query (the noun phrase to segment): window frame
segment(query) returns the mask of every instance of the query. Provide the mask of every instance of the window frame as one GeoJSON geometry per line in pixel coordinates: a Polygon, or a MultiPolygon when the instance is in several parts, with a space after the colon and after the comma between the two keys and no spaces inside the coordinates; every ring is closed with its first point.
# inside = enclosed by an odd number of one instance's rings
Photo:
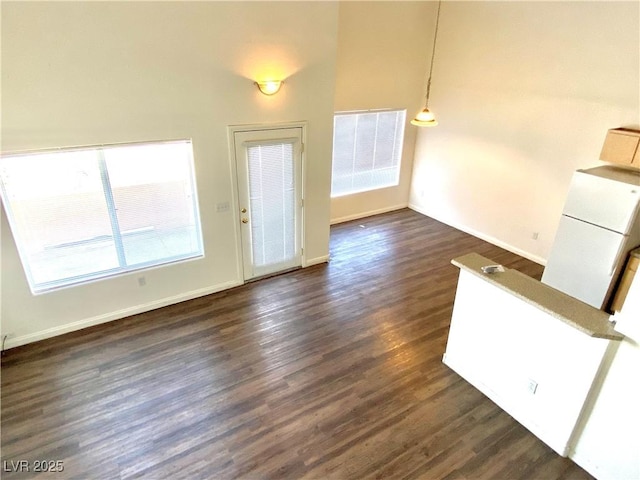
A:
{"type": "MultiPolygon", "coordinates": [[[[397,187],[400,183],[402,160],[404,150],[404,146],[407,108],[385,108],[383,109],[355,110],[347,111],[340,111],[334,112],[334,124],[332,148],[332,181],[330,197],[333,199],[387,188],[397,187]],[[396,151],[395,145],[399,137],[401,144],[398,152],[395,181],[391,184],[357,189],[344,193],[335,194],[333,190],[333,186],[335,159],[336,118],[340,116],[354,116],[372,114],[379,114],[382,113],[402,113],[402,119],[398,122],[401,130],[399,136],[394,137],[394,142],[393,151],[396,151]]],[[[375,172],[377,169],[371,169],[367,172],[375,172]]],[[[354,138],[354,144],[358,140],[354,138]]],[[[354,156],[352,162],[356,161],[354,156]]]]}
{"type": "Polygon", "coordinates": [[[117,257],[118,266],[88,273],[70,276],[60,279],[36,283],[31,272],[31,266],[19,228],[15,220],[5,183],[0,178],[0,197],[29,287],[34,296],[133,273],[138,271],[151,269],[173,264],[205,258],[201,219],[199,207],[193,150],[193,142],[191,138],[182,139],[116,143],[5,152],[0,153],[0,167],[3,158],[19,157],[31,155],[50,154],[83,151],[92,151],[96,154],[102,186],[102,190],[107,208],[114,246],[117,257]],[[194,217],[196,248],[188,254],[174,255],[127,265],[123,239],[126,234],[121,231],[116,213],[117,207],[115,201],[104,154],[104,150],[111,148],[152,145],[183,144],[189,145],[188,171],[188,179],[191,189],[191,211],[194,217]]]}

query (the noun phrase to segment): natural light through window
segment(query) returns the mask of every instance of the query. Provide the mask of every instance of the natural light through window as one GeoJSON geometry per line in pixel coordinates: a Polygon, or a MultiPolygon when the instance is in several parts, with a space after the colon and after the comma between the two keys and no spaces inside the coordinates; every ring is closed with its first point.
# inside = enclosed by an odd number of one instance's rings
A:
{"type": "Polygon", "coordinates": [[[336,113],[334,117],[334,133],[331,196],[335,197],[382,188],[398,185],[402,151],[406,110],[385,110],[383,111],[353,112],[336,113]]]}
{"type": "Polygon", "coordinates": [[[3,201],[31,290],[36,293],[147,267],[202,256],[203,250],[195,187],[191,141],[177,141],[81,148],[24,154],[7,155],[0,158],[0,179],[3,201]]]}

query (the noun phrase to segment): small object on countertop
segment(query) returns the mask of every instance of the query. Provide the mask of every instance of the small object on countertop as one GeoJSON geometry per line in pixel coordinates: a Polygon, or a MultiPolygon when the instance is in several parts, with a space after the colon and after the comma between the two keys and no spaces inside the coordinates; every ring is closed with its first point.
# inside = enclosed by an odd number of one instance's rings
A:
{"type": "Polygon", "coordinates": [[[504,272],[505,270],[503,266],[499,264],[494,264],[496,265],[489,265],[481,267],[481,270],[486,274],[491,274],[499,272],[504,272]]]}

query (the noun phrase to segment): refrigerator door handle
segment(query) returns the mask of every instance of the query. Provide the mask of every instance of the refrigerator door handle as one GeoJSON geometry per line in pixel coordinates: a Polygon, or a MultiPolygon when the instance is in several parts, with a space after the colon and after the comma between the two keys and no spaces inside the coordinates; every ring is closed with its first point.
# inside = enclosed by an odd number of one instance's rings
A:
{"type": "Polygon", "coordinates": [[[615,256],[613,260],[611,268],[609,272],[609,277],[613,276],[617,266],[622,263],[626,260],[621,258],[622,251],[624,250],[625,244],[624,242],[621,242],[619,246],[615,256]]]}

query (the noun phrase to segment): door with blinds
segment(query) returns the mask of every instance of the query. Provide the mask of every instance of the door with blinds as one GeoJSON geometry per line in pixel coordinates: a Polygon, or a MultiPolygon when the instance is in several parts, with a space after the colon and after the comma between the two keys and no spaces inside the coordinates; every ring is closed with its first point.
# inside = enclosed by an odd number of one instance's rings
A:
{"type": "Polygon", "coordinates": [[[244,131],[234,131],[234,140],[238,182],[239,214],[242,244],[244,279],[249,280],[301,266],[302,256],[302,128],[290,128],[244,131]]]}

